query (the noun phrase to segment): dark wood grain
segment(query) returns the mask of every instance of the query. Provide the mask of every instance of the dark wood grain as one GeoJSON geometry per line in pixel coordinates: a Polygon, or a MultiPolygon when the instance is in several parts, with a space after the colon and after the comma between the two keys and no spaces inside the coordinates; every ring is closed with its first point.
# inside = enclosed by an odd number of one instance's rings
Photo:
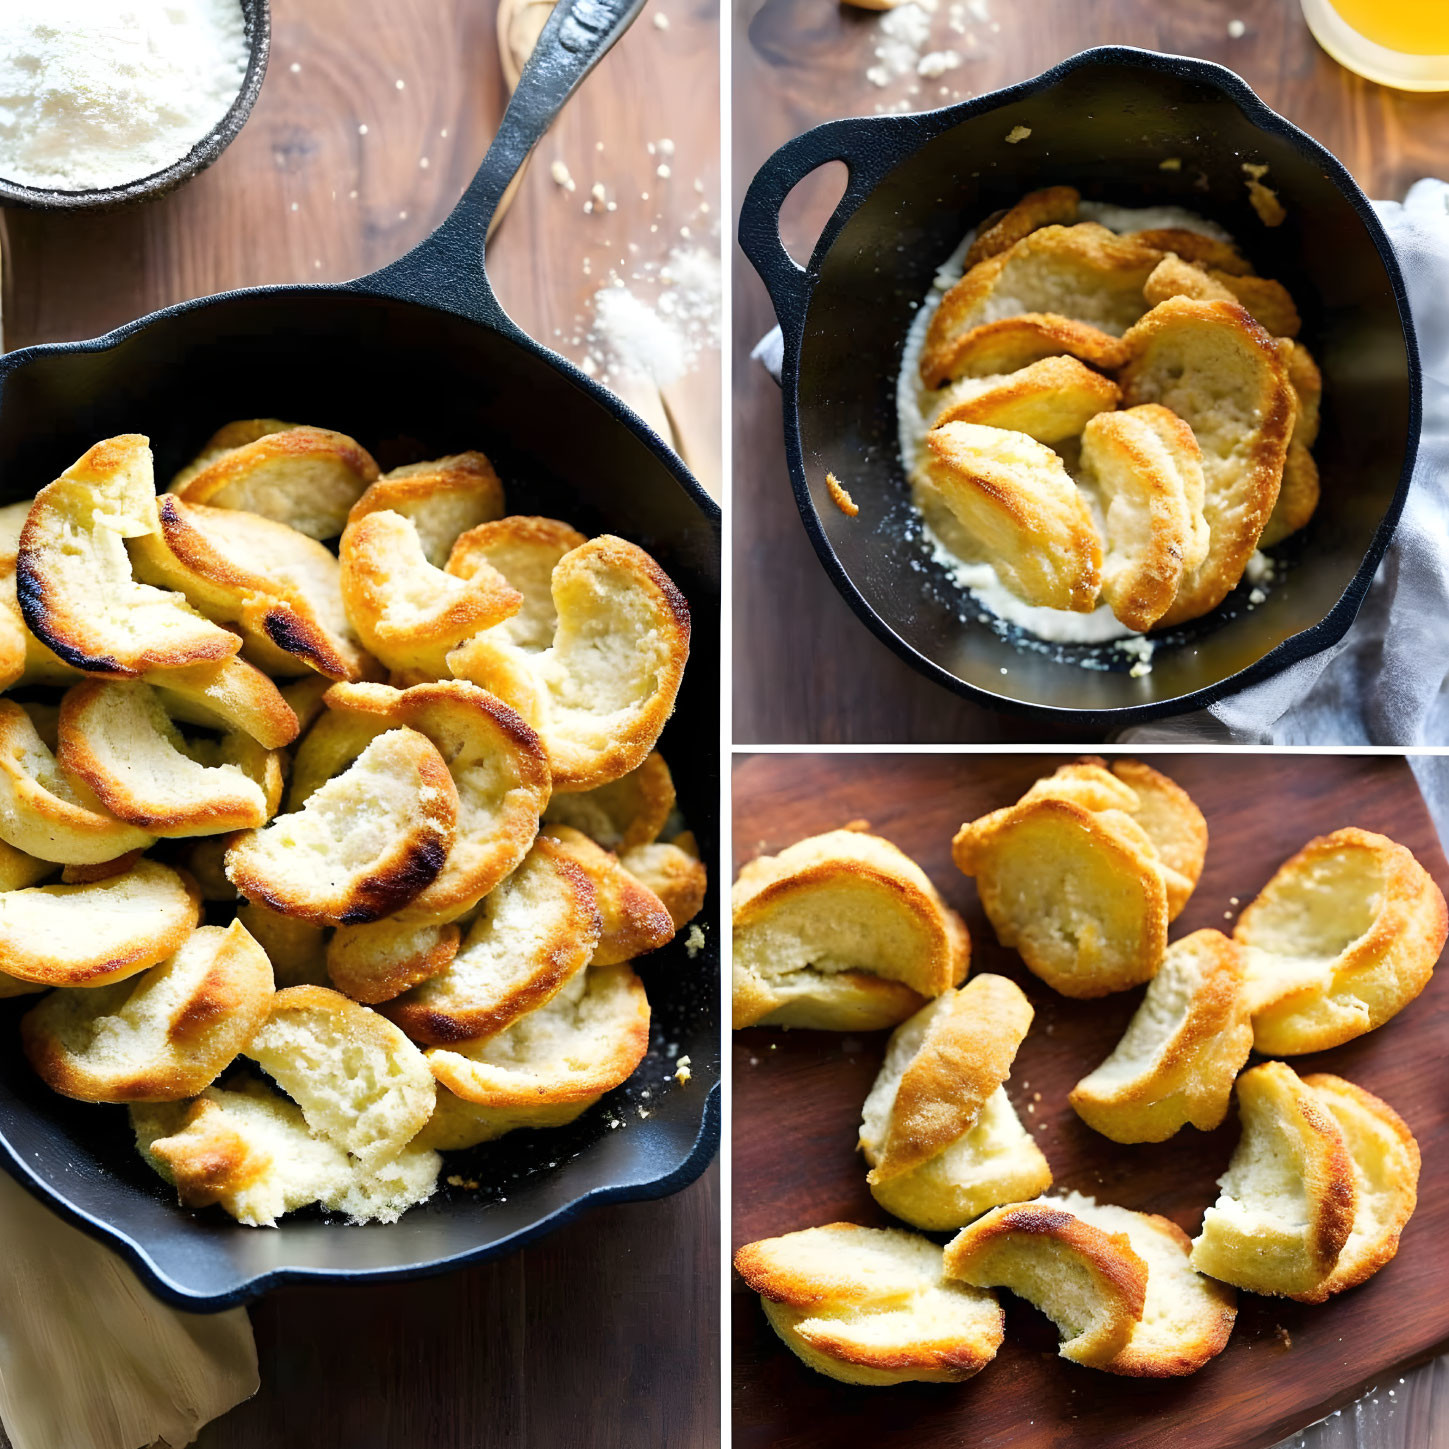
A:
{"type": "MultiPolygon", "coordinates": [[[[814,124],[902,100],[914,110],[942,104],[1027,78],[1085,47],[1114,42],[1194,55],[1231,66],[1269,103],[1336,152],[1372,197],[1399,197],[1415,179],[1442,173],[1449,153],[1449,97],[1392,92],[1350,75],[1317,48],[1301,19],[1298,0],[1091,0],[990,0],[991,23],[967,22],[972,45],[950,27],[951,3],[937,7],[930,49],[954,46],[967,57],[962,66],[911,94],[905,81],[881,91],[865,79],[881,25],[877,16],[826,0],[742,0],[735,8],[733,166],[736,203],[759,165],[781,144],[814,124]],[[1227,23],[1237,17],[1247,24],[1242,38],[1230,38],[1227,23]]],[[[919,676],[860,625],[821,569],[797,515],[784,459],[778,387],[747,354],[775,322],[764,288],[737,249],[735,258],[734,361],[735,731],[740,743],[1051,740],[1049,728],[981,710],[919,676]]],[[[781,232],[795,256],[805,258],[841,191],[843,176],[796,195],[781,232]]]]}
{"type": "MultiPolygon", "coordinates": [[[[1295,1069],[1335,1071],[1381,1095],[1405,1115],[1425,1150],[1419,1205],[1396,1260],[1366,1285],[1317,1308],[1242,1294],[1237,1327],[1225,1353],[1190,1380],[1154,1382],[1112,1379],[1057,1359],[1055,1330],[1025,1304],[1008,1307],[1006,1342],[996,1361],[965,1386],[902,1386],[887,1393],[842,1387],[805,1369],[774,1339],[752,1294],[734,1284],[735,1444],[796,1449],[839,1442],[844,1432],[879,1446],[971,1445],[973,1449],[1089,1444],[1095,1449],[1180,1445],[1200,1449],[1256,1449],[1310,1423],[1449,1338],[1449,1102],[1439,1069],[1449,1020],[1449,981],[1439,979],[1386,1027],[1333,1051],[1293,1059],[1295,1069]]],[[[1071,1112],[1065,1093],[1112,1049],[1141,997],[1138,990],[1094,1002],[1071,1002],[1050,992],[996,941],[971,884],[950,863],[950,839],[961,822],[1010,802],[1058,760],[1037,755],[755,756],[739,761],[734,777],[736,861],[859,817],[919,860],[972,931],[972,972],[997,971],[1021,984],[1037,1013],[1008,1083],[1008,1093],[1053,1166],[1057,1186],[1169,1216],[1194,1233],[1238,1138],[1235,1117],[1210,1134],[1186,1128],[1165,1144],[1121,1147],[1091,1131],[1071,1112]]],[[[883,1226],[892,1220],[870,1198],[855,1146],[860,1107],[880,1064],[886,1036],[756,1030],[736,1034],[734,1053],[734,1244],[838,1219],[883,1226]]],[[[1351,823],[1382,832],[1410,847],[1443,886],[1449,869],[1412,774],[1398,757],[1171,755],[1154,761],[1191,791],[1209,821],[1210,843],[1204,876],[1172,934],[1209,926],[1224,928],[1287,856],[1314,835],[1351,823]]],[[[1416,1449],[1432,1441],[1406,1429],[1368,1444],[1416,1449]]]]}

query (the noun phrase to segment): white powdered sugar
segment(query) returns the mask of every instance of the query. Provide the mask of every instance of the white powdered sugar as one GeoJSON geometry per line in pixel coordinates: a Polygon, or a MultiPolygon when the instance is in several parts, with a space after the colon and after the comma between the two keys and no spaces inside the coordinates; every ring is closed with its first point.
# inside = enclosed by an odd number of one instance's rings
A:
{"type": "Polygon", "coordinates": [[[75,192],[117,186],[154,174],[186,156],[226,115],[241,88],[250,54],[239,0],[4,0],[0,5],[0,176],[17,184],[75,192]]]}

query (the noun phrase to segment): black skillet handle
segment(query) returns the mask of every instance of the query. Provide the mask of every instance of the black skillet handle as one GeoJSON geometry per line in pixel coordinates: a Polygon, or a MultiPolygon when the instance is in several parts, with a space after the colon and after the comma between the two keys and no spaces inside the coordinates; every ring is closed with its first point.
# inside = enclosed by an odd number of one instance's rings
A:
{"type": "Polygon", "coordinates": [[[916,117],[869,117],[844,119],[819,126],[782,145],[762,166],[749,186],[740,211],[739,243],[766,287],[784,336],[787,364],[797,348],[818,273],[817,263],[864,197],[918,144],[916,117]],[[782,205],[796,185],[817,168],[833,161],[843,161],[850,174],[843,196],[822,231],[809,267],[799,266],[785,248],[780,235],[779,218],[782,205]]]}
{"type": "Polygon", "coordinates": [[[646,0],[559,0],[524,70],[482,164],[455,209],[429,237],[402,258],[349,284],[356,290],[435,306],[508,332],[519,331],[498,302],[484,269],[484,247],[489,225],[503,193],[578,86],[638,16],[646,0]]]}

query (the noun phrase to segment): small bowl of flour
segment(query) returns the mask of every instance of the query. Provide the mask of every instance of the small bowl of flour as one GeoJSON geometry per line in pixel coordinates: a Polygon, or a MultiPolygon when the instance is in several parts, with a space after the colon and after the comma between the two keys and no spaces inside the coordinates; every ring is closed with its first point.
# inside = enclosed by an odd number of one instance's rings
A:
{"type": "Polygon", "coordinates": [[[0,5],[0,204],[53,210],[104,209],[158,196],[179,186],[217,159],[246,122],[263,81],[270,41],[269,0],[4,0],[0,5]]]}

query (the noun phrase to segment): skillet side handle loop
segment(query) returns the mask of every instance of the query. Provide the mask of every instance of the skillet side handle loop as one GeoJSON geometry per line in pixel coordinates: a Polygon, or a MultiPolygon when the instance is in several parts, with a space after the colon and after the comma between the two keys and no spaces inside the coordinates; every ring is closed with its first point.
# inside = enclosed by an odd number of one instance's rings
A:
{"type": "Polygon", "coordinates": [[[873,117],[845,119],[815,127],[783,145],[761,166],[749,186],[740,210],[739,244],[767,289],[784,337],[785,367],[791,369],[802,335],[806,312],[818,277],[818,264],[860,202],[915,144],[915,127],[907,124],[915,118],[873,117]],[[780,233],[780,211],[788,195],[818,167],[837,161],[846,165],[849,175],[844,193],[820,235],[808,267],[801,267],[785,248],[780,233]]]}
{"type": "Polygon", "coordinates": [[[431,235],[404,257],[350,284],[358,290],[444,308],[464,317],[512,332],[518,331],[497,300],[484,269],[484,249],[489,225],[504,192],[573,93],[644,8],[645,0],[559,0],[522,72],[486,157],[454,210],[431,235]]]}

